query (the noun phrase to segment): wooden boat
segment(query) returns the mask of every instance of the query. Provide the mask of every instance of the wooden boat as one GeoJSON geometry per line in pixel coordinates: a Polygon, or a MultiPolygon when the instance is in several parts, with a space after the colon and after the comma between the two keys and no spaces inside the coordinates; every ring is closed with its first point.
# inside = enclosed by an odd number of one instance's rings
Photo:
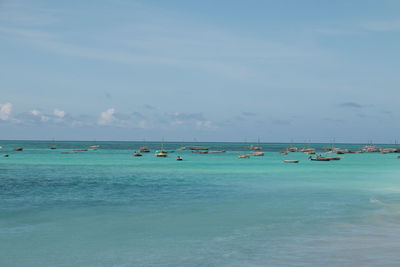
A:
{"type": "Polygon", "coordinates": [[[21,147],[17,147],[12,149],[14,150],[12,151],[23,151],[23,148],[21,147]]]}
{"type": "Polygon", "coordinates": [[[136,157],[140,157],[143,155],[139,152],[137,152],[135,151],[132,155],[136,157]]]}
{"type": "Polygon", "coordinates": [[[312,156],[309,157],[310,160],[315,161],[328,161],[332,160],[326,157],[324,157],[319,154],[317,154],[315,158],[312,158],[312,156]]]}
{"type": "Polygon", "coordinates": [[[193,150],[207,150],[210,148],[206,147],[201,147],[197,146],[195,147],[191,147],[188,149],[193,150]]]}
{"type": "Polygon", "coordinates": [[[184,140],[182,140],[182,142],[181,147],[180,147],[175,150],[183,151],[181,150],[186,150],[186,147],[184,145],[184,140]]]}
{"type": "Polygon", "coordinates": [[[246,142],[246,138],[244,141],[244,149],[243,154],[238,155],[238,158],[250,158],[250,155],[248,154],[246,154],[246,149],[247,147],[246,142]]]}
{"type": "Polygon", "coordinates": [[[203,154],[208,154],[209,153],[208,150],[192,150],[192,153],[203,154]]]}
{"type": "Polygon", "coordinates": [[[182,161],[183,160],[181,156],[178,155],[176,159],[178,161],[182,161]]]}
{"type": "Polygon", "coordinates": [[[260,143],[260,139],[258,136],[258,145],[256,146],[250,146],[249,149],[251,150],[260,151],[261,150],[260,143]]]}
{"type": "Polygon", "coordinates": [[[139,151],[142,153],[147,153],[151,151],[145,146],[141,146],[143,147],[140,147],[139,151]]]}
{"type": "Polygon", "coordinates": [[[283,160],[284,163],[297,163],[300,161],[298,160],[283,160]]]}
{"type": "Polygon", "coordinates": [[[9,155],[7,154],[3,154],[2,157],[9,157],[9,155]]]}
{"type": "Polygon", "coordinates": [[[223,153],[227,151],[225,150],[219,150],[215,151],[211,151],[208,153],[223,153]]]}
{"type": "Polygon", "coordinates": [[[53,150],[57,148],[55,144],[54,138],[53,137],[52,144],[49,148],[53,150]]]}
{"type": "Polygon", "coordinates": [[[162,139],[161,149],[162,150],[158,151],[157,150],[156,157],[167,157],[167,151],[164,151],[164,136],[162,139]]]}
{"type": "Polygon", "coordinates": [[[139,150],[140,152],[141,153],[147,153],[151,151],[147,148],[146,144],[146,140],[144,138],[144,143],[142,147],[141,146],[139,150]]]}
{"type": "Polygon", "coordinates": [[[264,152],[258,151],[253,151],[253,156],[264,156],[264,152]]]}

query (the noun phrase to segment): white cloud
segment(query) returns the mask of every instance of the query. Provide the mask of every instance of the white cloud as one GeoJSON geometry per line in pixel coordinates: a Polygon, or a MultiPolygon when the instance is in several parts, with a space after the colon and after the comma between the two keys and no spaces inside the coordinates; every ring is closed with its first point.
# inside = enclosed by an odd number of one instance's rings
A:
{"type": "Polygon", "coordinates": [[[53,114],[58,117],[61,118],[63,118],[65,115],[65,111],[55,108],[53,114]]]}
{"type": "Polygon", "coordinates": [[[115,115],[114,117],[115,111],[114,107],[109,109],[103,112],[101,112],[100,118],[98,122],[98,124],[103,125],[107,125],[115,121],[115,115]]]}
{"type": "Polygon", "coordinates": [[[36,111],[35,109],[31,111],[31,114],[35,116],[39,116],[41,112],[37,110],[36,111]]]}
{"type": "Polygon", "coordinates": [[[12,110],[12,104],[10,103],[6,103],[4,104],[0,104],[0,119],[3,120],[8,120],[11,114],[12,110]]]}

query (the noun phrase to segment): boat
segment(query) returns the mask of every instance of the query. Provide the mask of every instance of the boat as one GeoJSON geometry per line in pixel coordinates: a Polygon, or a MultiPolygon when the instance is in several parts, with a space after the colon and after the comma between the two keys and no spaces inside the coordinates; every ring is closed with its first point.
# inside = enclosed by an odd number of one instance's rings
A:
{"type": "Polygon", "coordinates": [[[207,154],[210,152],[207,150],[192,150],[192,153],[203,154],[207,154]]]}
{"type": "Polygon", "coordinates": [[[211,151],[208,153],[223,153],[227,151],[225,150],[219,150],[215,151],[211,151]]]}
{"type": "Polygon", "coordinates": [[[182,161],[183,160],[181,156],[178,155],[176,159],[178,161],[182,161]]]}
{"type": "Polygon", "coordinates": [[[284,163],[297,163],[300,161],[298,160],[283,160],[284,163]]]}
{"type": "Polygon", "coordinates": [[[260,139],[258,136],[258,145],[256,146],[250,146],[249,149],[251,150],[260,151],[261,150],[260,143],[260,139]]]}
{"type": "Polygon", "coordinates": [[[93,146],[89,146],[87,150],[91,150],[94,151],[98,149],[100,147],[97,145],[91,145],[93,146]]]}
{"type": "Polygon", "coordinates": [[[293,145],[293,140],[291,140],[291,146],[288,148],[287,149],[288,152],[297,152],[298,148],[293,145]]]}
{"type": "Polygon", "coordinates": [[[68,152],[61,152],[61,154],[76,154],[76,152],[70,152],[66,151],[68,152]]]}
{"type": "Polygon", "coordinates": [[[264,156],[264,152],[258,151],[253,151],[253,156],[264,156]]]}
{"type": "Polygon", "coordinates": [[[140,157],[143,155],[139,152],[137,152],[135,151],[132,155],[136,157],[140,157]]]}
{"type": "Polygon", "coordinates": [[[74,149],[71,151],[88,151],[88,149],[74,149]]]}
{"type": "Polygon", "coordinates": [[[288,151],[284,151],[280,152],[280,154],[287,155],[288,153],[288,151]]]}
{"type": "Polygon", "coordinates": [[[330,161],[330,159],[324,157],[314,158],[310,157],[309,159],[313,161],[330,161]]]}
{"type": "Polygon", "coordinates": [[[7,154],[3,154],[2,157],[9,157],[9,155],[7,154]]]}
{"type": "Polygon", "coordinates": [[[156,157],[167,157],[167,151],[164,151],[164,136],[162,139],[161,149],[162,150],[158,151],[157,150],[156,157]]]}
{"type": "Polygon", "coordinates": [[[147,153],[151,151],[147,148],[146,144],[146,140],[144,138],[144,143],[142,147],[141,146],[139,150],[140,152],[141,153],[147,153]]]}
{"type": "Polygon", "coordinates": [[[49,148],[53,150],[57,148],[55,144],[55,141],[53,137],[52,144],[49,148]]]}
{"type": "Polygon", "coordinates": [[[330,157],[325,157],[326,159],[333,160],[340,160],[343,158],[341,157],[333,157],[332,154],[335,150],[334,143],[335,143],[335,139],[334,139],[331,147],[330,152],[327,153],[330,153],[330,157]]]}
{"type": "Polygon", "coordinates": [[[182,140],[182,142],[181,147],[180,147],[175,150],[183,151],[181,150],[186,150],[186,147],[184,145],[184,140],[182,140]]]}
{"type": "Polygon", "coordinates": [[[238,158],[250,158],[250,155],[246,153],[246,147],[247,149],[246,140],[245,138],[244,143],[244,149],[243,154],[238,155],[238,158]]]}
{"type": "Polygon", "coordinates": [[[12,149],[14,150],[12,151],[23,151],[23,148],[21,147],[17,147],[12,149]]]}

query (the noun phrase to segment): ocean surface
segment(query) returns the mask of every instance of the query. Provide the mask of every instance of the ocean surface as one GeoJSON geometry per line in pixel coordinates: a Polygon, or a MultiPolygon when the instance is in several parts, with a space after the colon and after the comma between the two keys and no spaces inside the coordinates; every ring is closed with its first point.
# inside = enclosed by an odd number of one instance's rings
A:
{"type": "MultiPolygon", "coordinates": [[[[289,144],[261,144],[266,156],[240,160],[236,157],[243,149],[243,143],[198,143],[213,150],[226,149],[226,153],[201,155],[185,151],[175,151],[166,158],[156,158],[153,151],[160,148],[160,143],[146,143],[152,151],[139,158],[131,155],[143,144],[136,142],[96,142],[101,147],[96,151],[81,151],[74,154],[60,154],[73,149],[85,149],[94,142],[56,142],[57,150],[48,149],[52,142],[36,141],[0,141],[0,154],[8,153],[10,158],[0,157],[0,266],[323,266],[398,266],[400,261],[400,161],[395,154],[366,153],[362,154],[345,154],[341,161],[317,162],[308,160],[308,155],[301,153],[280,154],[289,144]],[[299,164],[283,164],[282,159],[299,159],[299,164]],[[18,146],[25,148],[21,153],[11,149],[18,146]],[[175,161],[178,154],[183,157],[183,161],[175,161]]],[[[165,150],[175,150],[181,143],[165,143],[165,150]]],[[[363,145],[337,144],[341,148],[359,149],[363,145]]],[[[311,144],[319,150],[327,144],[311,144]]]]}

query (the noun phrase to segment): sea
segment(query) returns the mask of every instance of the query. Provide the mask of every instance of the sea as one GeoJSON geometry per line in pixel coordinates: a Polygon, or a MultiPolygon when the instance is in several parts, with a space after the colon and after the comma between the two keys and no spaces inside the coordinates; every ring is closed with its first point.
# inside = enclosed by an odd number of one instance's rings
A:
{"type": "MultiPolygon", "coordinates": [[[[0,266],[222,266],[400,266],[400,160],[395,153],[383,154],[378,153],[344,154],[342,160],[325,162],[308,160],[309,155],[297,152],[286,155],[279,154],[291,144],[261,143],[264,157],[236,158],[244,149],[243,143],[185,143],[185,147],[206,146],[212,151],[224,149],[226,153],[196,154],[189,150],[177,151],[181,143],[166,142],[163,148],[169,151],[167,158],[155,158],[155,151],[161,148],[160,142],[147,142],[146,146],[152,151],[135,158],[131,153],[138,151],[143,142],[96,142],[99,150],[79,151],[73,154],[63,154],[74,149],[86,149],[95,142],[55,142],[57,149],[51,150],[52,141],[0,141],[0,155],[9,153],[9,157],[0,157],[0,266]],[[297,164],[284,163],[283,160],[300,160],[297,164]],[[23,147],[23,151],[11,151],[15,147],[23,147]],[[182,161],[176,161],[177,154],[183,157],[182,161]]],[[[339,148],[359,150],[362,144],[335,144],[339,148]]],[[[310,144],[319,151],[330,144],[310,144]]],[[[300,148],[304,144],[294,144],[300,148]]]]}

